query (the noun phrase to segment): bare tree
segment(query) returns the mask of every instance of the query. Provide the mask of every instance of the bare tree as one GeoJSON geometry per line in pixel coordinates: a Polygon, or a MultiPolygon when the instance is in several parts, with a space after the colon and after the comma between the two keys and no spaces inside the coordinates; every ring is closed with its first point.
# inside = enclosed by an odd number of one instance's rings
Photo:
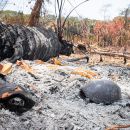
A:
{"type": "Polygon", "coordinates": [[[29,24],[27,25],[32,26],[36,26],[38,24],[40,15],[40,10],[41,12],[42,5],[44,1],[45,0],[36,0],[36,2],[32,10],[30,17],[29,24]]]}
{"type": "Polygon", "coordinates": [[[62,14],[64,6],[65,0],[55,0],[55,11],[57,18],[57,29],[56,27],[58,37],[60,42],[61,40],[62,42],[63,34],[63,30],[66,22],[71,13],[78,7],[82,4],[88,1],[89,0],[85,0],[80,3],[71,10],[65,18],[63,22],[62,21],[62,14]]]}
{"type": "Polygon", "coordinates": [[[107,16],[108,10],[111,6],[111,4],[107,4],[103,5],[103,6],[101,10],[103,13],[104,22],[109,16],[108,15],[107,16]]]}
{"type": "Polygon", "coordinates": [[[126,10],[125,8],[124,15],[124,22],[125,20],[124,28],[127,29],[128,25],[128,16],[130,13],[130,8],[129,6],[126,10]]]}

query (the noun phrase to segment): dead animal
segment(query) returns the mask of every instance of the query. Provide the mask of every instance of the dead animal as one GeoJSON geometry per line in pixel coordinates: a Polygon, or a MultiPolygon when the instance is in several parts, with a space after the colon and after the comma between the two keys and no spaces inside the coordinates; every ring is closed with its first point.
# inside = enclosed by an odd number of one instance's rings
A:
{"type": "Polygon", "coordinates": [[[90,101],[91,102],[98,103],[102,103],[107,105],[119,100],[121,97],[121,90],[119,86],[115,83],[113,81],[102,79],[98,80],[95,80],[91,81],[87,84],[86,85],[85,87],[81,88],[80,92],[80,96],[84,99],[88,98],[90,101]]]}
{"type": "Polygon", "coordinates": [[[1,108],[9,109],[9,110],[18,113],[16,114],[20,114],[27,111],[32,108],[35,104],[35,100],[34,102],[33,97],[31,94],[32,93],[30,93],[25,90],[20,86],[16,86],[18,85],[12,83],[8,83],[8,82],[0,78],[0,102],[1,108]]]}
{"type": "Polygon", "coordinates": [[[30,60],[34,60],[38,59],[41,60],[46,61],[53,57],[55,57],[62,53],[64,55],[69,55],[72,53],[73,49],[73,45],[67,42],[68,41],[63,41],[63,43],[59,42],[59,41],[56,34],[51,30],[48,30],[44,28],[40,27],[28,27],[17,25],[12,25],[1,23],[0,24],[0,60],[8,59],[11,62],[16,62],[16,61],[21,59],[30,60]]]}

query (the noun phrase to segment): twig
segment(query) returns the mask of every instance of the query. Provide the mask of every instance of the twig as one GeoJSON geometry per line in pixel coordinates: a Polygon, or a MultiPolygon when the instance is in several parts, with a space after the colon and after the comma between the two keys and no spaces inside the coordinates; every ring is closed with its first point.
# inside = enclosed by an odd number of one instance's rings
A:
{"type": "Polygon", "coordinates": [[[87,64],[89,61],[89,57],[87,56],[82,56],[84,57],[76,58],[68,59],[67,62],[71,62],[78,61],[83,59],[87,59],[87,64]]]}
{"type": "Polygon", "coordinates": [[[129,128],[130,127],[130,123],[129,125],[121,125],[113,126],[109,128],[105,129],[108,130],[119,130],[119,128],[129,128]]]}
{"type": "Polygon", "coordinates": [[[117,53],[105,52],[100,52],[94,51],[96,52],[92,52],[90,53],[96,54],[108,56],[115,56],[124,57],[128,59],[130,58],[130,55],[126,55],[122,53],[117,53]]]}
{"type": "Polygon", "coordinates": [[[72,9],[66,17],[62,25],[62,28],[64,28],[64,26],[68,18],[73,11],[82,4],[88,1],[89,0],[86,0],[80,3],[72,9]]]}

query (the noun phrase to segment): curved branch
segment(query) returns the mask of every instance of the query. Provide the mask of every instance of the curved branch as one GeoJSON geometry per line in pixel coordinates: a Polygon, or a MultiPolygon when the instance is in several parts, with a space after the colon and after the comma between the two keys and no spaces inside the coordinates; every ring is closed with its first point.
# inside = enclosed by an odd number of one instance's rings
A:
{"type": "Polygon", "coordinates": [[[62,29],[64,27],[67,20],[67,19],[74,10],[82,4],[88,1],[89,0],[86,0],[80,3],[72,9],[68,15],[66,17],[62,25],[62,29]]]}

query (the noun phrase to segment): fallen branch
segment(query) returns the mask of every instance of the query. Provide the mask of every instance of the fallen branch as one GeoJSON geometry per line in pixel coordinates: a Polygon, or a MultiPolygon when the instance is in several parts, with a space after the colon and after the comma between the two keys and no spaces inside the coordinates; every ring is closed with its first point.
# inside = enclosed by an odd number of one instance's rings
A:
{"type": "Polygon", "coordinates": [[[101,56],[102,55],[106,56],[110,56],[117,57],[115,56],[119,57],[123,57],[124,59],[124,65],[126,63],[126,59],[130,59],[130,55],[127,55],[122,53],[118,53],[106,52],[101,52],[93,51],[95,52],[91,52],[91,54],[99,54],[101,56]]]}
{"type": "Polygon", "coordinates": [[[102,55],[109,56],[117,57],[115,56],[119,57],[123,57],[124,59],[124,65],[126,63],[127,59],[130,59],[130,54],[129,56],[130,53],[128,52],[123,53],[109,52],[104,51],[106,52],[100,52],[96,50],[92,47],[89,45],[88,46],[89,50],[90,49],[89,53],[92,54],[99,54],[100,56],[100,61],[102,62],[103,61],[102,56],[102,55]]]}
{"type": "Polygon", "coordinates": [[[84,57],[76,58],[68,59],[67,62],[71,62],[78,61],[84,59],[86,59],[88,64],[89,60],[89,57],[87,56],[82,56],[84,57]]]}
{"type": "Polygon", "coordinates": [[[129,128],[130,126],[130,125],[116,125],[118,126],[114,126],[110,128],[105,129],[107,130],[119,130],[121,128],[129,128]]]}
{"type": "Polygon", "coordinates": [[[92,52],[90,53],[96,54],[108,56],[113,56],[126,57],[128,60],[130,57],[130,55],[126,55],[122,53],[117,53],[105,52],[100,52],[94,51],[96,52],[92,52]]]}
{"type": "Polygon", "coordinates": [[[1,63],[0,66],[0,74],[3,75],[7,75],[11,73],[12,71],[12,63],[7,63],[3,65],[1,63]]]}
{"type": "Polygon", "coordinates": [[[17,60],[16,64],[26,71],[26,72],[36,79],[38,79],[38,78],[35,74],[32,68],[30,67],[32,66],[30,66],[23,61],[19,61],[17,60]]]}

